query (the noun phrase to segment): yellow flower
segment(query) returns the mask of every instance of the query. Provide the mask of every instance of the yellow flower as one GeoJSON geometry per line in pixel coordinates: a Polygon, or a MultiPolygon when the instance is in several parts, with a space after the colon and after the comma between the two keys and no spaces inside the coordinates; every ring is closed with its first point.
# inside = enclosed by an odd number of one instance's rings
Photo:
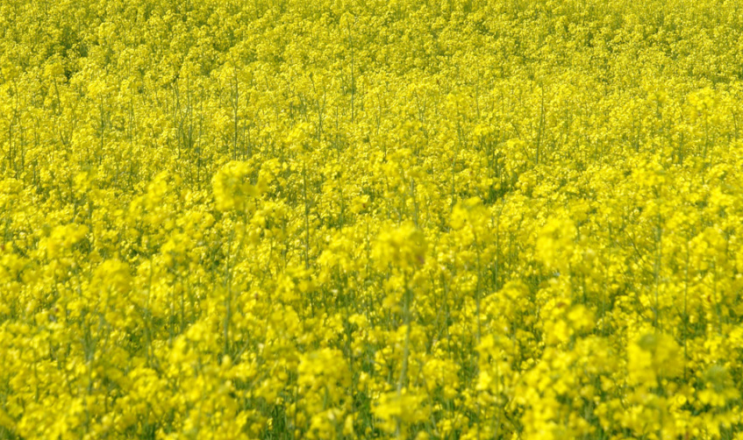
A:
{"type": "Polygon", "coordinates": [[[421,231],[411,223],[406,223],[396,228],[392,228],[382,231],[372,251],[372,256],[382,270],[389,265],[403,270],[416,268],[425,264],[427,245],[423,232],[421,231]]]}
{"type": "Polygon", "coordinates": [[[249,200],[258,196],[258,191],[256,187],[250,183],[250,178],[252,170],[246,162],[232,161],[223,166],[214,176],[212,182],[212,187],[217,209],[221,211],[244,210],[249,200]]]}

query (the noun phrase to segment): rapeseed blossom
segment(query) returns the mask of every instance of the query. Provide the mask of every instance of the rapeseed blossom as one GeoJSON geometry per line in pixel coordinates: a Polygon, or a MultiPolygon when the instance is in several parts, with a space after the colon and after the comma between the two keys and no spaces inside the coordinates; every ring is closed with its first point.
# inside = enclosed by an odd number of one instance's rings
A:
{"type": "Polygon", "coordinates": [[[0,1],[0,439],[511,439],[743,439],[743,16],[737,1],[709,0],[362,1],[340,0],[163,1],[158,0],[0,1]]]}

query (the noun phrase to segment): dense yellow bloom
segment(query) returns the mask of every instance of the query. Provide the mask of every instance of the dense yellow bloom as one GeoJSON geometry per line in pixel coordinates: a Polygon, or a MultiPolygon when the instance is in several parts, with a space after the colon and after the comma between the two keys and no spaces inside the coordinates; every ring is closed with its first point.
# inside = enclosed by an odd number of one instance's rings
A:
{"type": "Polygon", "coordinates": [[[0,439],[343,439],[366,438],[455,439],[743,439],[743,17],[738,0],[603,0],[364,0],[132,0],[0,1],[0,439]]]}
{"type": "Polygon", "coordinates": [[[396,433],[408,436],[409,426],[425,421],[428,416],[428,409],[425,405],[423,396],[410,395],[406,389],[401,392],[393,392],[385,393],[380,396],[376,405],[373,409],[373,413],[380,419],[382,428],[389,433],[396,433]]]}
{"type": "Polygon", "coordinates": [[[215,174],[212,182],[216,208],[221,211],[228,211],[236,209],[243,209],[250,198],[254,198],[258,195],[257,190],[254,185],[250,184],[251,167],[247,163],[243,162],[232,161],[227,164],[215,174]]]}
{"type": "Polygon", "coordinates": [[[388,266],[404,269],[413,268],[424,265],[427,245],[423,233],[412,224],[406,223],[399,227],[381,232],[377,242],[374,247],[372,253],[373,257],[381,268],[388,266]]]}

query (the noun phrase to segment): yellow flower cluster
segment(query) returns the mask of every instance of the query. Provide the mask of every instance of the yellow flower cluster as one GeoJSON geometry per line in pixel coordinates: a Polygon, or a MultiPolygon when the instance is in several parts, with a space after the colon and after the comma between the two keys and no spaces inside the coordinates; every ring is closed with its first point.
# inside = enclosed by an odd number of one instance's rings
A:
{"type": "Polygon", "coordinates": [[[0,0],[0,439],[453,439],[743,439],[743,15],[739,1],[723,0],[249,0],[125,0],[31,1],[0,0]]]}

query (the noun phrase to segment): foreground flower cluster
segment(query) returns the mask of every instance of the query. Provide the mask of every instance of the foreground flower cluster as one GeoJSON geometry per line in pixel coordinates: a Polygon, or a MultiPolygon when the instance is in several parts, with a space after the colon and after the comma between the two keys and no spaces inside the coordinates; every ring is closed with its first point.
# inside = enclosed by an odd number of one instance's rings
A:
{"type": "Polygon", "coordinates": [[[325,0],[136,0],[0,1],[0,439],[351,439],[355,438],[468,439],[741,439],[743,420],[743,16],[739,2],[718,0],[539,0],[535,1],[325,0]]]}

